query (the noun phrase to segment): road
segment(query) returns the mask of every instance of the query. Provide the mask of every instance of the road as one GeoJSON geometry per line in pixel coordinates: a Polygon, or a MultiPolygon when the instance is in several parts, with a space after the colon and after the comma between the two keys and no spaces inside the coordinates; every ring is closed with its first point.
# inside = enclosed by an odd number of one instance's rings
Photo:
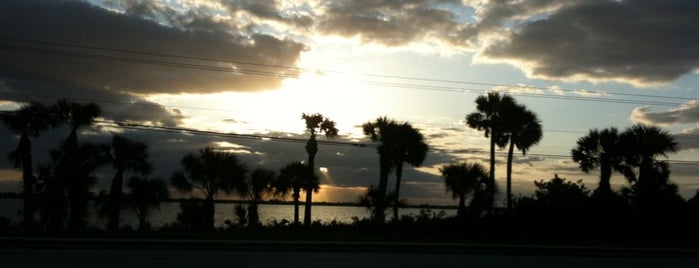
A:
{"type": "Polygon", "coordinates": [[[453,247],[446,245],[438,245],[433,249],[425,248],[425,244],[418,244],[411,250],[409,244],[352,244],[342,247],[337,243],[330,243],[327,247],[321,242],[248,242],[220,243],[214,246],[182,241],[161,244],[151,240],[146,243],[134,243],[132,248],[125,241],[108,241],[51,241],[51,243],[18,244],[14,242],[4,243],[0,249],[0,267],[204,267],[369,267],[526,267],[612,267],[616,268],[633,267],[699,267],[699,255],[694,255],[694,251],[686,251],[670,254],[660,254],[656,252],[646,256],[638,252],[627,254],[620,252],[611,254],[593,250],[589,252],[549,250],[538,248],[503,248],[502,253],[497,252],[498,248],[484,248],[477,245],[453,247]]]}

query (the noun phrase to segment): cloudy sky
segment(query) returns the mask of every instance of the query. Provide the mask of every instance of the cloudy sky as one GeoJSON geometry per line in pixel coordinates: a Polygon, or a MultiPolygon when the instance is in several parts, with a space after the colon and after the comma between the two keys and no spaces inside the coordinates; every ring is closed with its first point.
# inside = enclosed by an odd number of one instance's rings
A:
{"type": "MultiPolygon", "coordinates": [[[[341,144],[321,144],[316,160],[324,184],[315,201],[355,201],[368,185],[378,183],[378,158],[374,148],[349,146],[343,143],[368,143],[359,126],[382,115],[412,124],[426,136],[431,151],[422,167],[405,169],[401,196],[410,203],[454,204],[446,193],[437,168],[445,164],[460,161],[479,161],[486,164],[488,140],[480,133],[465,126],[464,117],[475,110],[474,99],[488,91],[507,92],[540,116],[545,131],[542,143],[516,159],[513,182],[516,194],[531,194],[534,180],[551,179],[555,174],[573,180],[582,179],[589,188],[595,188],[597,173],[582,174],[568,156],[577,139],[593,128],[624,127],[639,123],[662,126],[675,136],[681,150],[669,155],[673,180],[688,198],[699,188],[699,87],[699,2],[693,0],[651,1],[578,1],[556,0],[519,1],[421,0],[395,1],[368,0],[364,1],[104,0],[65,1],[5,0],[0,3],[0,110],[12,110],[31,100],[50,103],[60,98],[100,104],[104,111],[102,119],[154,126],[306,140],[301,114],[319,112],[338,123],[341,144]]],[[[276,169],[292,161],[307,159],[301,142],[136,130],[99,125],[82,132],[83,141],[107,141],[115,132],[148,143],[156,177],[168,178],[178,167],[182,155],[212,145],[238,154],[248,166],[276,169]]],[[[37,163],[48,162],[46,151],[68,135],[66,128],[43,132],[34,142],[37,163]]],[[[3,158],[0,165],[0,191],[18,191],[20,174],[3,158]]],[[[17,137],[1,126],[0,153],[4,155],[16,147],[17,137]]],[[[498,155],[497,177],[500,187],[504,187],[504,155],[498,155]]],[[[108,186],[113,172],[107,168],[100,171],[100,187],[108,186]]],[[[616,173],[611,182],[619,187],[625,180],[616,173]]]]}

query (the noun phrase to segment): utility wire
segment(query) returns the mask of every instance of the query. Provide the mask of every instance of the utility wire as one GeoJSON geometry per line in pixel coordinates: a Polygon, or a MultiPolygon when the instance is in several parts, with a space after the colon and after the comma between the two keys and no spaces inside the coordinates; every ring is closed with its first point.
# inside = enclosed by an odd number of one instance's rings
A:
{"type": "MultiPolygon", "coordinates": [[[[30,47],[19,45],[0,44],[0,49],[17,50],[32,53],[40,53],[63,56],[87,58],[103,60],[156,65],[182,68],[197,69],[209,71],[229,72],[238,74],[257,75],[285,78],[299,78],[299,74],[293,74],[267,71],[243,69],[227,67],[149,59],[70,51],[58,49],[30,47]]],[[[331,73],[340,73],[338,72],[315,69],[307,69],[276,65],[198,57],[194,57],[120,49],[115,49],[81,45],[16,39],[0,38],[1,40],[34,44],[58,46],[63,47],[134,54],[139,55],[156,56],[181,59],[237,64],[296,71],[307,71],[331,73]]],[[[521,96],[555,99],[603,102],[622,104],[633,104],[667,106],[677,106],[684,103],[650,101],[626,99],[604,99],[592,97],[551,95],[521,92],[510,92],[521,96]]],[[[430,85],[421,85],[380,81],[359,81],[364,84],[385,87],[394,87],[436,91],[485,93],[491,90],[430,85]]],[[[548,88],[516,85],[435,79],[373,74],[364,74],[364,76],[371,77],[397,79],[416,81],[476,85],[509,87],[516,88],[541,89],[548,90],[548,88]]],[[[683,100],[695,100],[691,98],[652,95],[603,92],[608,94],[649,98],[659,98],[683,100]]],[[[578,91],[558,88],[556,90],[574,93],[578,91]]]]}

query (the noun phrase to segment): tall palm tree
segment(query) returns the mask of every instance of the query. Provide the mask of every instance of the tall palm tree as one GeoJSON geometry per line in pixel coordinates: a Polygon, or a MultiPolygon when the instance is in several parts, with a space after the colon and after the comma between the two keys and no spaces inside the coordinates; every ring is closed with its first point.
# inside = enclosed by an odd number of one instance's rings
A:
{"type": "Polygon", "coordinates": [[[461,218],[465,216],[466,212],[466,207],[465,202],[467,197],[470,193],[474,193],[479,190],[481,184],[487,181],[488,175],[482,165],[478,163],[454,163],[443,166],[439,169],[444,179],[446,190],[452,192],[452,198],[459,198],[459,203],[457,212],[457,216],[461,218]]]}
{"type": "Polygon", "coordinates": [[[576,143],[576,147],[571,150],[571,154],[573,161],[577,163],[583,172],[588,173],[594,169],[599,167],[600,173],[599,183],[594,192],[594,196],[607,197],[613,195],[610,183],[611,176],[613,170],[620,170],[620,165],[622,161],[622,153],[619,148],[619,132],[616,128],[613,127],[600,130],[594,129],[590,130],[587,135],[578,139],[576,143]]]}
{"type": "Polygon", "coordinates": [[[230,193],[244,186],[245,178],[248,168],[237,159],[236,155],[228,152],[218,151],[211,147],[207,147],[199,150],[198,154],[191,153],[183,157],[181,161],[182,170],[174,173],[169,183],[182,193],[191,193],[194,189],[198,189],[205,197],[204,205],[205,223],[206,228],[214,229],[214,197],[220,191],[230,193]]]}
{"type": "MultiPolygon", "coordinates": [[[[338,135],[338,130],[335,126],[335,122],[330,120],[319,113],[313,114],[308,114],[302,113],[302,119],[305,120],[306,128],[310,134],[310,136],[305,148],[308,155],[308,167],[315,173],[314,159],[318,149],[316,137],[317,133],[322,132],[325,134],[326,138],[330,139],[338,135]]],[[[313,191],[306,191],[306,198],[304,216],[304,226],[310,226],[311,222],[311,215],[312,195],[313,191]]]]}
{"type": "MultiPolygon", "coordinates": [[[[414,128],[408,123],[406,122],[399,125],[395,136],[396,140],[392,143],[395,145],[391,148],[391,160],[395,166],[396,171],[395,196],[396,200],[399,200],[403,164],[407,163],[415,167],[420,166],[427,156],[428,146],[424,141],[424,137],[419,130],[414,128]]],[[[393,216],[394,220],[398,220],[398,210],[399,202],[393,202],[393,216]]]]}
{"type": "Polygon", "coordinates": [[[476,99],[476,112],[466,115],[466,123],[471,128],[484,131],[485,137],[490,138],[490,163],[488,188],[492,190],[490,196],[485,196],[484,202],[491,206],[494,200],[495,178],[495,146],[504,147],[507,143],[507,138],[503,133],[503,125],[501,113],[504,107],[510,107],[515,106],[516,102],[512,97],[506,94],[501,95],[497,92],[490,92],[486,95],[480,96],[476,99]]]}
{"type": "MultiPolygon", "coordinates": [[[[91,125],[101,112],[100,107],[93,103],[88,103],[70,102],[66,100],[59,100],[52,108],[52,114],[54,119],[55,125],[66,124],[70,127],[70,133],[59,149],[61,155],[63,155],[61,159],[56,159],[57,165],[60,172],[56,172],[57,179],[64,181],[68,186],[69,199],[71,200],[71,206],[69,222],[69,228],[84,228],[84,220],[89,192],[85,192],[92,186],[91,177],[81,173],[92,173],[93,170],[88,169],[84,171],[79,167],[87,162],[94,162],[89,157],[84,154],[101,150],[101,146],[93,145],[87,145],[81,148],[78,142],[78,130],[82,127],[91,125]]],[[[99,165],[104,164],[102,155],[94,156],[99,165]]]]}
{"type": "Polygon", "coordinates": [[[502,114],[504,127],[503,132],[509,139],[509,147],[507,161],[506,185],[507,197],[507,208],[508,214],[512,209],[512,176],[513,154],[515,147],[525,155],[529,148],[539,143],[543,136],[541,123],[536,114],[529,110],[524,105],[516,105],[509,107],[504,107],[502,114]]]}
{"type": "Polygon", "coordinates": [[[310,190],[319,189],[318,178],[308,165],[301,162],[295,161],[281,168],[278,177],[273,183],[276,193],[282,196],[289,192],[291,192],[294,204],[294,224],[299,224],[299,202],[301,190],[306,188],[306,185],[312,186],[310,190]]]}
{"type": "Polygon", "coordinates": [[[127,197],[128,203],[135,212],[139,222],[139,230],[146,230],[150,228],[150,224],[148,222],[148,218],[152,209],[159,209],[161,203],[165,201],[169,198],[169,193],[167,185],[165,181],[158,178],[132,177],[127,184],[129,191],[127,197]]]}
{"type": "Polygon", "coordinates": [[[677,144],[674,139],[667,131],[655,126],[649,126],[641,124],[637,124],[626,129],[620,136],[620,146],[624,152],[624,162],[623,172],[632,186],[628,189],[633,192],[633,200],[638,208],[642,210],[649,209],[662,209],[662,205],[678,200],[677,191],[677,187],[668,181],[670,172],[668,162],[656,159],[659,157],[667,157],[667,152],[675,152],[677,148],[677,144]]]}
{"type": "Polygon", "coordinates": [[[387,190],[388,178],[393,167],[393,163],[391,157],[391,149],[395,140],[398,123],[385,117],[379,117],[373,122],[368,122],[362,125],[364,134],[370,137],[373,142],[379,142],[377,149],[379,156],[379,165],[380,169],[379,180],[379,186],[374,194],[375,206],[373,218],[377,223],[381,223],[385,222],[385,211],[387,204],[386,194],[387,190]]]}
{"type": "Polygon", "coordinates": [[[33,102],[32,103],[24,105],[14,112],[4,113],[0,115],[4,124],[11,130],[20,134],[19,142],[17,149],[9,155],[14,161],[16,167],[22,167],[23,197],[23,223],[25,227],[30,228],[35,224],[33,215],[35,210],[34,197],[34,190],[35,178],[33,173],[33,169],[30,136],[36,137],[42,130],[47,128],[50,122],[48,120],[48,110],[43,104],[33,102]]]}
{"type": "Polygon", "coordinates": [[[245,182],[245,186],[239,189],[238,190],[239,194],[245,196],[250,202],[248,206],[248,224],[251,226],[256,226],[260,225],[258,208],[258,204],[274,192],[274,188],[273,184],[276,176],[275,171],[262,168],[257,168],[251,172],[250,176],[245,182]]]}
{"type": "Polygon", "coordinates": [[[133,172],[137,174],[144,175],[150,173],[152,166],[148,159],[147,146],[145,143],[130,140],[120,135],[114,135],[111,144],[111,159],[112,165],[116,172],[112,180],[108,203],[108,222],[107,226],[108,230],[118,230],[120,222],[120,212],[121,206],[124,202],[123,197],[123,184],[125,172],[133,172]]]}

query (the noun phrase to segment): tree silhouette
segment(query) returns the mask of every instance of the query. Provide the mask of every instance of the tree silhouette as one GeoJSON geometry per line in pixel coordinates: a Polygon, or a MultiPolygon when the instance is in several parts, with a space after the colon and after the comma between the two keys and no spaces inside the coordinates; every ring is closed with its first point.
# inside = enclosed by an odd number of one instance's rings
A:
{"type": "Polygon", "coordinates": [[[294,224],[299,224],[299,201],[301,189],[305,189],[307,186],[311,186],[309,190],[319,189],[318,178],[310,168],[309,166],[301,162],[297,161],[290,163],[280,169],[279,175],[273,184],[274,187],[277,194],[284,196],[289,192],[291,192],[294,204],[294,224]]]}
{"type": "Polygon", "coordinates": [[[11,130],[19,134],[20,136],[17,149],[10,154],[10,157],[13,161],[16,167],[22,167],[23,203],[23,225],[27,228],[32,228],[35,224],[34,218],[35,204],[34,192],[35,178],[33,172],[31,145],[30,137],[35,137],[43,130],[47,128],[50,122],[48,121],[49,117],[48,109],[40,103],[34,102],[21,106],[18,110],[1,115],[3,123],[11,130]]]}
{"type": "Polygon", "coordinates": [[[592,195],[606,198],[615,195],[611,188],[610,181],[613,170],[620,170],[620,164],[622,163],[623,157],[619,147],[619,133],[617,129],[613,127],[601,130],[593,129],[589,131],[587,135],[578,139],[576,147],[571,150],[572,160],[577,163],[583,172],[588,173],[599,166],[600,174],[599,184],[592,195]]]}
{"type": "Polygon", "coordinates": [[[503,133],[503,120],[501,113],[504,107],[510,107],[515,106],[515,100],[510,96],[505,94],[501,95],[497,92],[489,92],[487,95],[478,97],[475,102],[477,111],[467,115],[466,120],[467,125],[471,128],[484,131],[486,137],[490,138],[490,160],[489,181],[487,186],[490,190],[490,196],[487,195],[483,196],[485,205],[491,206],[494,200],[495,186],[495,146],[504,147],[507,143],[507,138],[503,133]]]}
{"type": "Polygon", "coordinates": [[[536,114],[529,110],[522,105],[503,106],[502,117],[504,127],[503,132],[509,139],[509,147],[507,161],[506,185],[507,197],[507,208],[508,214],[512,209],[512,176],[513,152],[515,147],[525,155],[529,148],[539,143],[543,136],[541,123],[536,114]]]}
{"type": "Polygon", "coordinates": [[[89,200],[92,195],[91,190],[97,180],[93,175],[96,170],[109,162],[109,147],[102,144],[84,143],[73,147],[65,144],[51,151],[52,162],[56,163],[54,169],[54,175],[60,182],[56,184],[60,187],[67,187],[68,197],[70,204],[70,211],[68,228],[75,230],[85,229],[87,225],[87,205],[89,200]]]}
{"type": "Polygon", "coordinates": [[[373,122],[368,122],[362,125],[364,134],[370,137],[373,142],[379,142],[377,149],[379,156],[380,175],[379,176],[379,185],[374,196],[376,208],[375,206],[373,218],[377,223],[381,223],[385,222],[385,210],[387,206],[386,191],[387,191],[388,177],[393,167],[393,163],[391,157],[391,148],[395,140],[398,125],[396,122],[385,117],[379,117],[373,122]]]}
{"type": "Polygon", "coordinates": [[[181,161],[182,170],[174,173],[169,183],[182,193],[190,193],[196,188],[204,195],[205,199],[204,204],[205,226],[209,229],[214,229],[214,197],[220,191],[230,193],[244,186],[245,176],[248,170],[246,166],[240,162],[234,154],[221,151],[217,151],[211,147],[207,147],[199,150],[198,154],[191,153],[183,157],[181,161]]]}
{"type": "Polygon", "coordinates": [[[626,195],[632,198],[633,205],[639,210],[646,212],[662,212],[672,204],[682,200],[677,194],[677,186],[668,182],[670,171],[667,161],[656,160],[660,156],[667,157],[667,152],[676,152],[677,144],[668,132],[658,127],[638,124],[626,129],[620,136],[620,145],[624,152],[624,160],[622,171],[630,184],[625,190],[626,195]]]}
{"type": "Polygon", "coordinates": [[[162,202],[166,201],[169,197],[169,193],[167,185],[165,181],[157,178],[135,177],[132,177],[127,184],[129,191],[127,197],[128,203],[133,210],[134,210],[139,221],[138,230],[146,230],[150,229],[150,225],[148,222],[148,218],[152,209],[159,209],[162,202]]]}
{"type": "Polygon", "coordinates": [[[94,119],[98,117],[101,113],[100,107],[93,103],[88,103],[70,102],[66,100],[59,100],[52,108],[52,113],[56,123],[62,124],[64,123],[69,125],[70,132],[64,143],[67,147],[65,148],[69,150],[78,146],[77,132],[80,127],[91,125],[94,119]]]}
{"type": "MultiPolygon", "coordinates": [[[[426,157],[428,149],[428,145],[424,142],[424,138],[418,129],[413,128],[409,123],[405,122],[405,123],[398,125],[396,130],[395,141],[392,142],[393,146],[390,148],[391,154],[390,158],[395,166],[396,171],[395,196],[396,200],[399,200],[400,194],[400,189],[403,163],[407,163],[415,167],[420,166],[426,157]]],[[[399,202],[394,202],[393,207],[393,216],[394,220],[398,220],[398,210],[399,202]]]]}
{"type": "Polygon", "coordinates": [[[130,140],[120,135],[116,135],[112,137],[111,146],[111,159],[112,165],[116,172],[111,184],[109,197],[107,206],[108,214],[108,219],[107,230],[119,230],[120,214],[121,207],[124,203],[123,190],[124,173],[130,171],[142,175],[150,173],[152,166],[148,160],[147,145],[144,143],[130,140]]]}
{"type": "Polygon", "coordinates": [[[266,197],[274,193],[274,189],[273,185],[276,175],[274,171],[262,168],[257,168],[250,173],[250,175],[246,181],[244,187],[239,188],[238,191],[241,195],[246,197],[250,202],[248,206],[248,224],[251,226],[256,226],[260,225],[258,205],[266,197]]]}
{"type": "MultiPolygon", "coordinates": [[[[326,138],[330,139],[338,135],[338,130],[335,126],[335,122],[330,120],[319,113],[313,114],[302,114],[302,119],[305,120],[306,128],[310,134],[310,136],[305,148],[308,155],[308,166],[315,174],[315,168],[314,161],[318,148],[316,137],[317,133],[322,132],[325,134],[326,138]]],[[[312,191],[306,190],[306,196],[304,216],[304,226],[310,226],[311,222],[312,191]]],[[[311,185],[304,187],[306,189],[312,189],[311,185]]]]}
{"type": "Polygon", "coordinates": [[[444,179],[446,190],[452,192],[452,198],[459,200],[457,215],[460,219],[466,216],[466,207],[465,203],[468,195],[476,192],[480,190],[482,184],[486,183],[488,179],[488,175],[482,165],[478,163],[454,163],[443,166],[439,169],[444,179]]]}

